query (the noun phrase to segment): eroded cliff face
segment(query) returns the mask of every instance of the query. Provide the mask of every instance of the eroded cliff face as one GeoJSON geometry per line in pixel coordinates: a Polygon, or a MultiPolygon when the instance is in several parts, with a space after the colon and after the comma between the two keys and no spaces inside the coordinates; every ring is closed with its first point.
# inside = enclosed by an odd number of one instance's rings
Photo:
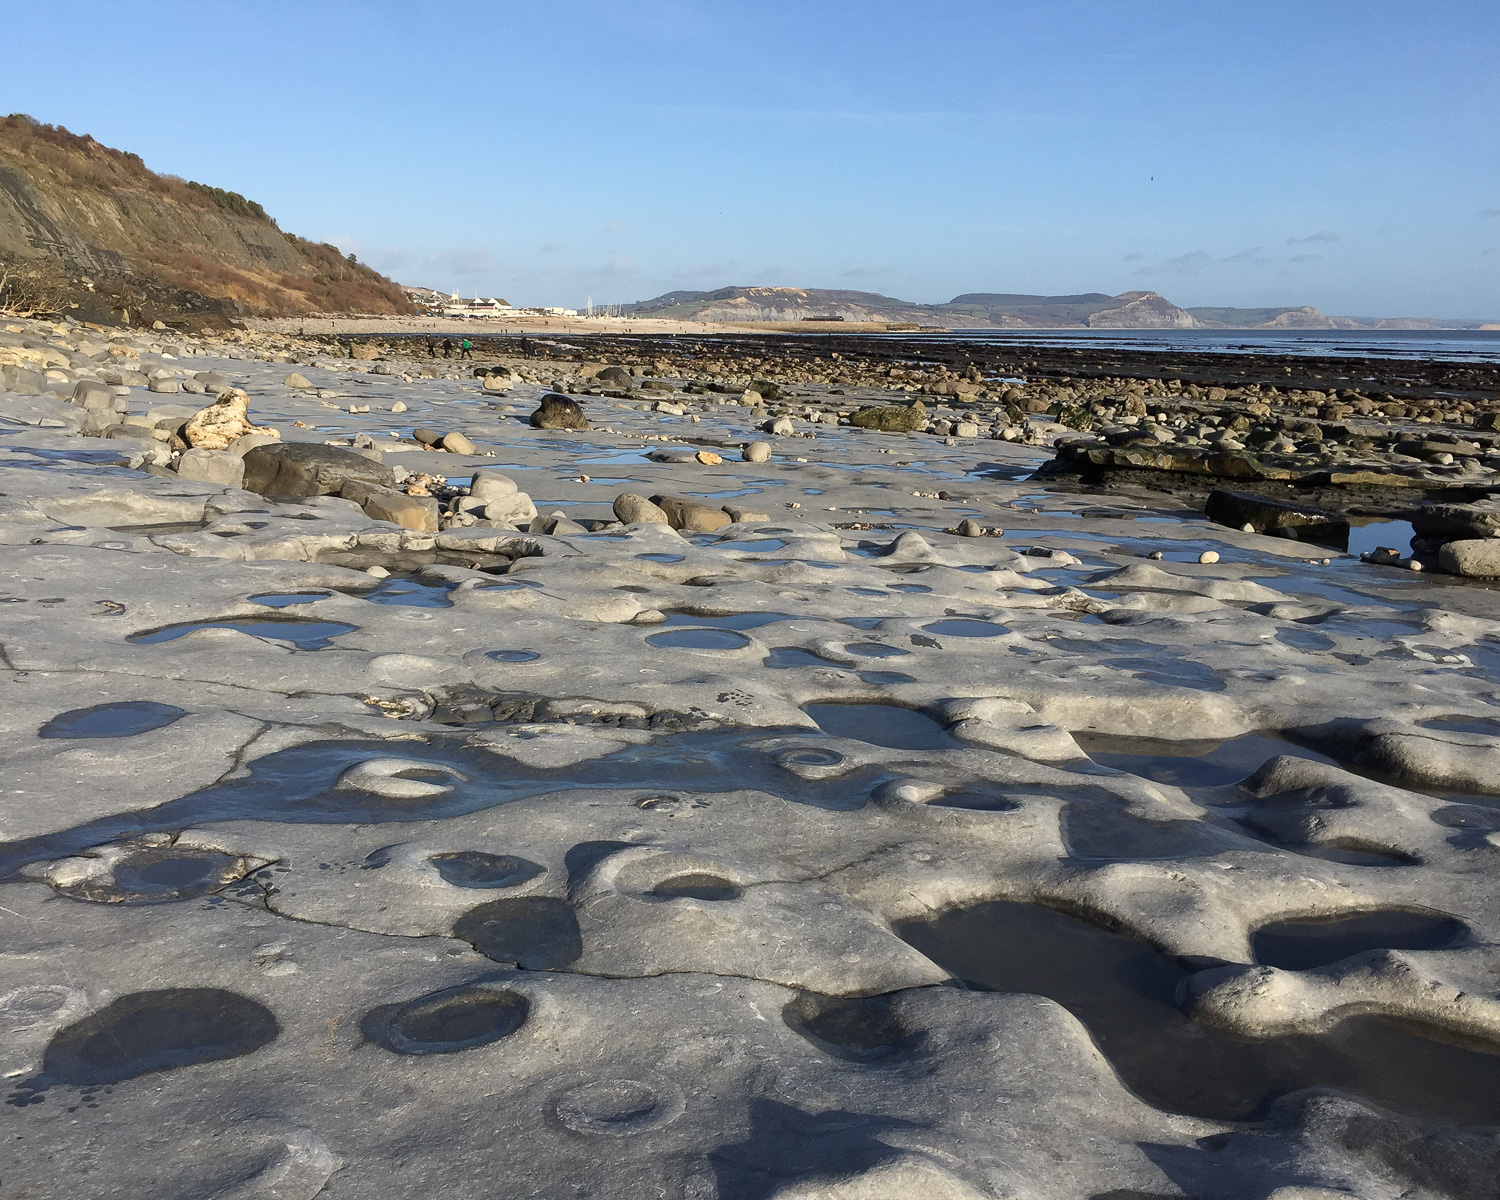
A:
{"type": "Polygon", "coordinates": [[[1152,328],[1197,328],[1201,325],[1191,314],[1173,304],[1155,291],[1124,293],[1115,299],[1126,301],[1122,305],[1094,313],[1084,322],[1091,328],[1152,328]]]}
{"type": "Polygon", "coordinates": [[[412,307],[396,284],[330,246],[311,242],[281,230],[259,205],[234,193],[153,173],[135,156],[20,115],[0,119],[0,260],[17,274],[49,281],[37,290],[41,306],[123,310],[133,305],[141,317],[153,312],[290,315],[318,312],[407,313],[412,307]]]}

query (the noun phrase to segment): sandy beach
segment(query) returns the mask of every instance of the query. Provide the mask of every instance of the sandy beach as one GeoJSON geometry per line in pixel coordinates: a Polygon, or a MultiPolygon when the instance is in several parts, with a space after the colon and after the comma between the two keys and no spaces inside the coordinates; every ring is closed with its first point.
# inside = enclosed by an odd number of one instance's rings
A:
{"type": "MultiPolygon", "coordinates": [[[[751,322],[730,324],[643,318],[563,318],[519,314],[512,320],[459,318],[382,316],[364,317],[245,318],[244,326],[255,331],[299,335],[370,336],[405,334],[428,334],[476,338],[524,334],[620,334],[667,336],[691,334],[708,335],[755,332],[778,333],[803,333],[812,331],[810,322],[751,322]]],[[[831,322],[814,332],[843,334],[885,332],[892,327],[886,322],[831,322]]]]}

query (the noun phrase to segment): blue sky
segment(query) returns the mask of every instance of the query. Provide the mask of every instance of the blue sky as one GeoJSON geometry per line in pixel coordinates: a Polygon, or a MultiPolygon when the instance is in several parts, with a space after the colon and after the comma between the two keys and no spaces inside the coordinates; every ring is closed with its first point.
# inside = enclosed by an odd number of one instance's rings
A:
{"type": "Polygon", "coordinates": [[[555,4],[180,2],[49,5],[6,2],[0,12],[11,48],[0,84],[0,111],[21,111],[141,154],[152,168],[236,190],[263,203],[285,229],[338,244],[403,281],[535,303],[615,302],[732,283],[856,288],[933,302],[970,290],[1064,293],[1154,288],[1180,304],[1313,304],[1331,313],[1500,318],[1500,8],[1493,0],[1052,0],[1042,3],[852,0],[644,0],[555,4]]]}

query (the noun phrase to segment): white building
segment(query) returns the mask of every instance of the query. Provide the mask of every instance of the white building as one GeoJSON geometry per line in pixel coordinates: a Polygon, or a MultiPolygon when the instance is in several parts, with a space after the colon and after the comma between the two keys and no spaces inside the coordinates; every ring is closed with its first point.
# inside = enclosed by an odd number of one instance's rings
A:
{"type": "Polygon", "coordinates": [[[506,317],[514,315],[515,311],[507,302],[495,298],[485,299],[477,297],[471,300],[462,300],[455,292],[441,311],[444,317],[468,317],[487,318],[506,317]]]}

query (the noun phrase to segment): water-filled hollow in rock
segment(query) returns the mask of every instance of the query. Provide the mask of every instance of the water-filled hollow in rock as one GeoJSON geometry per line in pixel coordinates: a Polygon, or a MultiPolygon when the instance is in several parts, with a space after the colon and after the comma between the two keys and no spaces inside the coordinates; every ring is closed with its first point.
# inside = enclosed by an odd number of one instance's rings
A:
{"type": "Polygon", "coordinates": [[[971,618],[954,618],[934,622],[922,627],[929,633],[942,636],[972,638],[986,638],[998,636],[1009,632],[1008,627],[995,622],[971,618]]]}
{"type": "Polygon", "coordinates": [[[502,888],[518,886],[542,874],[545,870],[541,865],[520,857],[476,851],[460,851],[432,855],[429,859],[444,881],[454,886],[468,888],[502,888]]]}
{"type": "Polygon", "coordinates": [[[262,1004],[233,992],[209,988],[177,988],[128,994],[56,1033],[44,1055],[43,1073],[50,1082],[78,1085],[113,1084],[147,1074],[243,1056],[261,1048],[279,1036],[280,1028],[272,1012],[262,1004]]]}
{"type": "Polygon", "coordinates": [[[960,745],[944,727],[923,713],[895,705],[826,703],[806,705],[804,710],[824,731],[834,736],[858,740],[895,749],[922,750],[955,748],[960,745]]]}
{"type": "Polygon", "coordinates": [[[1500,1052],[1458,1045],[1431,1029],[1369,1015],[1350,1016],[1326,1033],[1244,1041],[1201,1026],[1179,1009],[1191,970],[1144,943],[1054,910],[1022,902],[996,901],[948,911],[931,920],[898,924],[897,934],[972,989],[1045,995],[1076,1015],[1127,1086],[1156,1107],[1206,1118],[1244,1120],[1262,1115],[1275,1097],[1306,1087],[1332,1087],[1396,1111],[1441,1122],[1490,1123],[1500,1121],[1500,1052]]]}
{"type": "Polygon", "coordinates": [[[910,651],[897,647],[874,642],[860,642],[846,645],[845,649],[848,653],[861,657],[882,658],[908,655],[910,651]]]}
{"type": "Polygon", "coordinates": [[[129,636],[126,640],[139,644],[154,644],[177,639],[202,629],[229,628],[260,638],[292,643],[298,650],[320,650],[330,647],[333,638],[355,631],[359,627],[345,623],[293,618],[230,619],[211,621],[184,622],[129,636]]]}
{"type": "Polygon", "coordinates": [[[1281,921],[1260,926],[1252,935],[1252,947],[1257,962],[1289,970],[1305,970],[1327,965],[1372,949],[1417,950],[1440,949],[1456,943],[1466,932],[1466,927],[1457,919],[1441,913],[1395,909],[1281,921]]]}
{"type": "Polygon", "coordinates": [[[732,881],[707,872],[690,872],[661,881],[653,888],[652,895],[661,899],[689,898],[707,901],[726,901],[738,898],[742,893],[742,889],[732,881]]]}
{"type": "Polygon", "coordinates": [[[664,649],[725,650],[739,650],[750,644],[750,638],[731,629],[719,628],[674,628],[650,635],[645,640],[651,646],[664,649]]]}
{"type": "Polygon", "coordinates": [[[870,1062],[889,1057],[912,1045],[918,1039],[891,1013],[891,997],[886,995],[867,997],[833,997],[803,991],[783,1008],[783,1019],[790,1028],[827,1053],[856,1062],[870,1062]]]}
{"type": "Polygon", "coordinates": [[[1269,760],[1280,755],[1293,755],[1332,765],[1332,760],[1315,752],[1262,733],[1253,733],[1226,740],[1175,740],[1129,737],[1078,731],[1073,735],[1080,748],[1097,764],[1135,774],[1160,783],[1191,787],[1212,787],[1235,783],[1247,777],[1269,760]]]}
{"type": "Polygon", "coordinates": [[[281,593],[269,593],[253,595],[247,598],[253,603],[266,607],[283,608],[309,603],[328,598],[331,593],[327,591],[309,591],[305,592],[281,593]]]}
{"type": "Polygon", "coordinates": [[[567,966],[582,955],[581,931],[572,909],[563,901],[547,897],[520,897],[493,901],[478,906],[462,916],[454,925],[454,936],[471,943],[480,953],[501,962],[512,962],[526,970],[546,970],[567,966]]]}
{"type": "Polygon", "coordinates": [[[816,667],[837,668],[843,665],[821,657],[810,651],[794,647],[777,647],[772,649],[762,663],[767,669],[783,669],[799,667],[816,667]]]}
{"type": "Polygon", "coordinates": [[[366,1038],[396,1053],[420,1055],[452,1053],[494,1043],[518,1031],[530,1013],[530,1002],[517,992],[496,988],[461,986],[423,996],[404,1005],[379,1007],[367,1014],[360,1025],[366,1038]]]}
{"type": "Polygon", "coordinates": [[[704,616],[683,612],[676,612],[668,615],[663,625],[669,627],[680,626],[708,627],[729,630],[747,630],[782,621],[796,619],[794,615],[776,612],[757,612],[704,616]]]}
{"type": "Polygon", "coordinates": [[[429,608],[451,608],[453,603],[449,595],[453,584],[428,584],[413,578],[394,576],[384,580],[375,588],[368,591],[356,593],[360,598],[377,604],[429,608]]]}
{"type": "Polygon", "coordinates": [[[130,905],[167,903],[216,892],[241,878],[247,868],[243,860],[213,849],[173,846],[140,847],[116,861],[108,877],[87,878],[77,883],[58,887],[60,893],[71,898],[101,903],[120,903],[130,905]]]}
{"type": "Polygon", "coordinates": [[[134,736],[166,727],[186,715],[186,711],[175,706],[149,701],[133,701],[98,705],[62,713],[48,721],[38,732],[40,738],[118,738],[134,736]]]}

